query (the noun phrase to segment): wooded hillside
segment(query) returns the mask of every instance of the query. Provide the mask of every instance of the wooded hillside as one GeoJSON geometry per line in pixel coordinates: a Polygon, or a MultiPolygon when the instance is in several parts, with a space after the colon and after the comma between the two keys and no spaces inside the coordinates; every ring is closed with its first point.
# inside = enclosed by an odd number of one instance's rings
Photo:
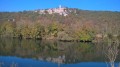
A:
{"type": "Polygon", "coordinates": [[[120,40],[120,12],[101,11],[93,11],[81,10],[73,8],[67,8],[68,15],[66,16],[60,15],[56,13],[54,14],[48,14],[46,11],[46,14],[39,14],[39,12],[31,11],[13,12],[0,12],[0,33],[1,37],[13,37],[26,38],[43,39],[55,39],[71,41],[77,40],[80,41],[89,41],[93,40],[97,38],[108,37],[118,37],[120,40]]]}

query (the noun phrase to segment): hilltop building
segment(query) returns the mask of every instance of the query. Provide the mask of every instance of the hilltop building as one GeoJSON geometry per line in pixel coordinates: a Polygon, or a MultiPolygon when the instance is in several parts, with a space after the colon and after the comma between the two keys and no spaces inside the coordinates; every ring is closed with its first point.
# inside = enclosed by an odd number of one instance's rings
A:
{"type": "Polygon", "coordinates": [[[39,14],[46,14],[47,11],[48,14],[52,14],[56,13],[60,15],[67,16],[68,14],[65,7],[62,7],[60,4],[58,8],[54,8],[46,9],[45,11],[45,9],[37,11],[34,12],[39,12],[39,14]]]}

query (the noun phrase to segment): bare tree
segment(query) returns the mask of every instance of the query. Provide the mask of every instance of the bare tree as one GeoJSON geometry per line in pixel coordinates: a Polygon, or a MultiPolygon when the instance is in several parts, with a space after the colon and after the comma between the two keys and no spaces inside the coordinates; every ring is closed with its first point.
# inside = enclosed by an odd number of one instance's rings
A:
{"type": "Polygon", "coordinates": [[[108,43],[109,44],[105,47],[106,51],[105,49],[105,55],[108,60],[109,63],[111,67],[115,67],[115,64],[114,63],[117,57],[119,49],[118,50],[119,45],[119,41],[117,40],[113,42],[114,41],[109,40],[108,43]]]}

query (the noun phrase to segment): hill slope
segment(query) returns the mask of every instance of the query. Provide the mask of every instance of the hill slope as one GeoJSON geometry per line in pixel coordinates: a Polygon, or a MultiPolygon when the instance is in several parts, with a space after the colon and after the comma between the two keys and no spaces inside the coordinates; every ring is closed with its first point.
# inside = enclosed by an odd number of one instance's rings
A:
{"type": "Polygon", "coordinates": [[[88,41],[86,40],[91,40],[95,39],[98,34],[100,38],[103,34],[104,36],[106,35],[119,36],[120,34],[120,12],[101,11],[94,11],[82,10],[74,8],[58,7],[60,8],[54,8],[42,10],[27,11],[17,12],[0,12],[0,32],[1,36],[8,36],[17,37],[28,38],[53,39],[57,39],[55,38],[62,40],[83,40],[88,41]]]}

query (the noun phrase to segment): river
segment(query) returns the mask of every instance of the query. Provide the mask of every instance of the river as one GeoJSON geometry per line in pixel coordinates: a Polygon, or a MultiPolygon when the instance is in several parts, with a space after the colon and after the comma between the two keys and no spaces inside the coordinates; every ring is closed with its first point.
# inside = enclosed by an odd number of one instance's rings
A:
{"type": "MultiPolygon", "coordinates": [[[[103,43],[90,43],[72,42],[64,42],[52,40],[44,40],[24,39],[20,40],[22,39],[4,38],[0,38],[0,67],[107,67],[107,65],[110,66],[105,62],[107,62],[107,58],[105,56],[104,50],[105,44],[103,43]]],[[[120,62],[120,52],[118,52],[118,55],[115,62],[115,67],[117,67],[119,62],[120,62]]]]}

